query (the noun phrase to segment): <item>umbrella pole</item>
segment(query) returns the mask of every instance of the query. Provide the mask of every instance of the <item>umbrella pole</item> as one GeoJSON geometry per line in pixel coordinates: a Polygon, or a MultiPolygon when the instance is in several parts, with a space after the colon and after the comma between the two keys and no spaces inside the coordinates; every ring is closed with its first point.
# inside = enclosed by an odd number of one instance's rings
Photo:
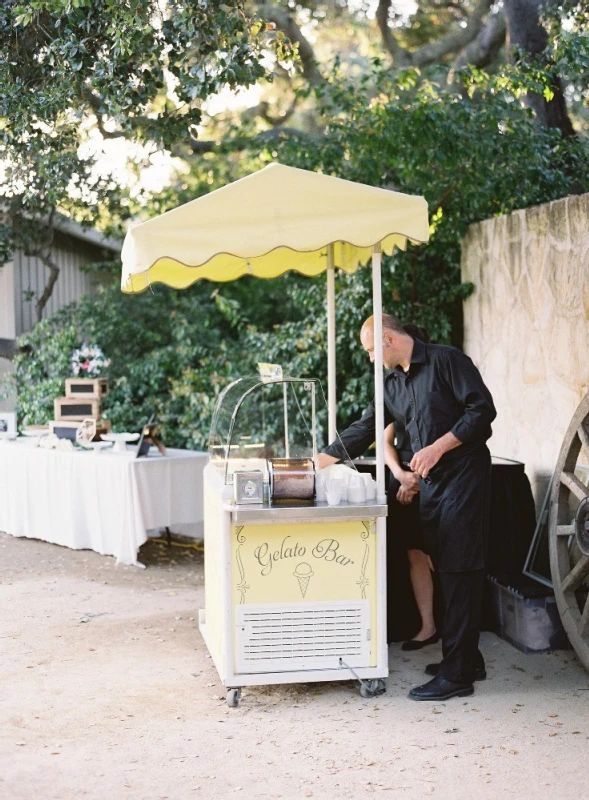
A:
{"type": "Polygon", "coordinates": [[[327,250],[327,348],[328,370],[328,442],[336,441],[337,435],[336,412],[336,339],[335,312],[334,245],[329,243],[327,250]]]}
{"type": "Polygon", "coordinates": [[[290,458],[289,441],[288,411],[287,383],[285,381],[283,384],[283,403],[284,425],[285,454],[285,458],[290,458]]]}
{"type": "Polygon", "coordinates": [[[373,313],[374,317],[374,369],[375,391],[375,431],[377,496],[378,502],[386,502],[384,463],[384,421],[383,388],[383,351],[382,344],[383,340],[382,317],[381,254],[381,245],[379,243],[372,248],[373,313]]]}

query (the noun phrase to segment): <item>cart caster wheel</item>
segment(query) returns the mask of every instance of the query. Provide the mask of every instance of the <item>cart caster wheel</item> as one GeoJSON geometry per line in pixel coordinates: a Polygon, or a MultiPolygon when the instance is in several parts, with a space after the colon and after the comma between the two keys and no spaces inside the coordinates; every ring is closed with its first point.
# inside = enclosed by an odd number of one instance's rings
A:
{"type": "Polygon", "coordinates": [[[241,688],[233,688],[227,690],[226,701],[228,707],[238,707],[241,696],[241,688]]]}
{"type": "Polygon", "coordinates": [[[360,685],[360,693],[362,697],[369,698],[377,696],[386,692],[386,686],[384,680],[380,679],[375,679],[373,680],[363,681],[360,685]]]}

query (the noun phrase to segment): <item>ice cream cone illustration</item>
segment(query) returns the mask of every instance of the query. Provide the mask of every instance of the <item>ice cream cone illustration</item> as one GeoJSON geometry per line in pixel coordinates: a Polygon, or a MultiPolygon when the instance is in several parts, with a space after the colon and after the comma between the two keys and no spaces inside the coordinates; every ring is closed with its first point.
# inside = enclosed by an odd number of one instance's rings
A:
{"type": "Polygon", "coordinates": [[[304,599],[309,583],[310,579],[314,574],[310,565],[306,562],[302,562],[295,568],[294,575],[298,581],[302,596],[304,599]]]}

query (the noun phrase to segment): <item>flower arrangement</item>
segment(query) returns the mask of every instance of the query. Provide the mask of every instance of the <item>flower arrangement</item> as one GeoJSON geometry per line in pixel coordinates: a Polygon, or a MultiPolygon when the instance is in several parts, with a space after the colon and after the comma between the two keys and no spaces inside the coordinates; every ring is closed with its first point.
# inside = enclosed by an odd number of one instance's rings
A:
{"type": "Polygon", "coordinates": [[[74,376],[93,378],[99,376],[110,364],[110,360],[105,358],[103,351],[96,345],[84,343],[77,349],[73,353],[71,359],[72,369],[74,376]]]}

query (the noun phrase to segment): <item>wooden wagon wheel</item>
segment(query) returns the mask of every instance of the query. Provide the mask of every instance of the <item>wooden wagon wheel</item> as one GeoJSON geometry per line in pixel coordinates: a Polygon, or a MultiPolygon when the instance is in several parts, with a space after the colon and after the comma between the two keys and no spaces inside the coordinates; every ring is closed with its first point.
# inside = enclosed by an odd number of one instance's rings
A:
{"type": "Polygon", "coordinates": [[[587,394],[576,411],[565,435],[555,471],[550,503],[549,536],[550,562],[553,585],[560,616],[571,643],[580,661],[589,671],[589,484],[589,413],[589,394],[587,394]]]}

